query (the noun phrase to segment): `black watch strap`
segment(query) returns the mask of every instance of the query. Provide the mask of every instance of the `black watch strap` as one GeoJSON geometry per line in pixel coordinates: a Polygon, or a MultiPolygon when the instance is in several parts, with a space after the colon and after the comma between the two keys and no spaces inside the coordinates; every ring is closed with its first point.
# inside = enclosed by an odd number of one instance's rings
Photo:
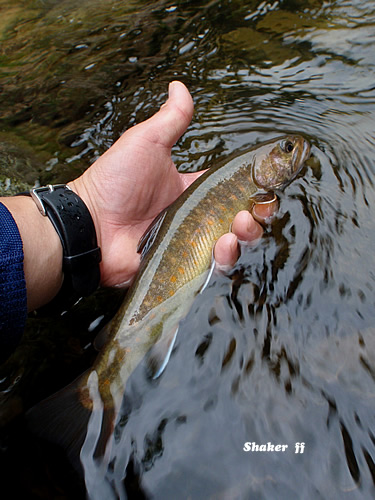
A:
{"type": "Polygon", "coordinates": [[[42,215],[48,216],[56,230],[61,240],[63,248],[63,267],[64,279],[62,287],[56,298],[52,301],[51,306],[66,306],[73,305],[79,298],[90,295],[98,288],[100,281],[100,273],[99,264],[101,260],[101,251],[97,243],[95,228],[90,212],[82,199],[64,184],[35,188],[29,192],[42,215]]]}

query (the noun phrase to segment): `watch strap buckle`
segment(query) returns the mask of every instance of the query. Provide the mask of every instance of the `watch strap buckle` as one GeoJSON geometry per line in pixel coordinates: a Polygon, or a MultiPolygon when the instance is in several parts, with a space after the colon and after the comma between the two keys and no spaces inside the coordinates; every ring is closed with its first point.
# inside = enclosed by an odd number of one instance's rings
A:
{"type": "Polygon", "coordinates": [[[46,208],[45,207],[42,199],[40,196],[41,193],[52,192],[56,190],[57,189],[63,188],[71,190],[70,187],[64,184],[59,184],[53,185],[49,184],[49,185],[41,187],[34,188],[30,190],[30,195],[34,201],[39,211],[43,216],[47,216],[46,208]]]}

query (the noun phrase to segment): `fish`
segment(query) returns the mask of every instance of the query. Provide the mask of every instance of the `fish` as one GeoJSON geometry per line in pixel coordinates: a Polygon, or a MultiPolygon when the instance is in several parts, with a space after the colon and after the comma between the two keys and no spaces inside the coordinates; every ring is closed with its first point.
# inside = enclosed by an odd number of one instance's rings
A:
{"type": "Polygon", "coordinates": [[[281,190],[296,177],[310,154],[310,143],[300,135],[288,135],[263,143],[212,167],[204,173],[179,196],[176,201],[160,213],[141,239],[138,249],[141,254],[141,264],[136,279],[127,293],[123,303],[106,329],[108,337],[93,366],[70,386],[37,405],[37,410],[31,410],[32,419],[46,431],[55,427],[61,428],[60,442],[65,448],[81,446],[89,415],[98,408],[106,416],[107,436],[111,431],[116,417],[119,413],[128,377],[145,357],[152,377],[160,377],[171,353],[181,319],[185,317],[192,305],[195,298],[208,282],[213,266],[213,248],[219,237],[228,231],[235,214],[241,210],[250,210],[261,196],[281,190]],[[64,411],[67,415],[66,424],[61,424],[64,411]],[[86,415],[86,424],[82,420],[83,411],[86,415]],[[48,415],[47,419],[40,418],[43,413],[48,415]]]}

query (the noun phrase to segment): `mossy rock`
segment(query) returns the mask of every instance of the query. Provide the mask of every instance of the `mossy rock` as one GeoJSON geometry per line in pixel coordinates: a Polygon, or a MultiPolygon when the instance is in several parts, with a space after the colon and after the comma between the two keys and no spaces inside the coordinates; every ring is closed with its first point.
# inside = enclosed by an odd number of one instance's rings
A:
{"type": "Polygon", "coordinates": [[[12,195],[29,189],[35,185],[38,181],[40,174],[43,169],[43,165],[35,156],[32,151],[23,148],[18,144],[2,140],[0,136],[0,195],[5,196],[12,195]]]}

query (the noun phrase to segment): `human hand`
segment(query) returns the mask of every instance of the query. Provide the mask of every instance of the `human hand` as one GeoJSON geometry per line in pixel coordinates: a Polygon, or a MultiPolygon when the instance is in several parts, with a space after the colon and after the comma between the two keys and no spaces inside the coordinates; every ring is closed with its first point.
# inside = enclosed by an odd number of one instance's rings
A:
{"type": "Polygon", "coordinates": [[[245,211],[240,211],[235,217],[232,224],[231,233],[227,233],[220,238],[217,242],[214,249],[214,256],[217,269],[225,272],[232,268],[240,255],[239,241],[255,244],[261,237],[263,233],[263,229],[261,225],[266,223],[272,218],[278,207],[278,201],[274,200],[264,204],[256,204],[253,208],[252,213],[245,211]]]}
{"type": "MultiPolygon", "coordinates": [[[[139,239],[152,221],[164,208],[172,203],[201,173],[182,174],[178,172],[171,158],[171,148],[188,127],[193,113],[193,101],[186,87],[181,82],[171,82],[169,89],[169,99],[154,116],[126,131],[108,151],[104,154],[80,177],[68,185],[84,200],[92,215],[96,229],[99,245],[102,251],[101,274],[101,285],[110,286],[129,283],[138,269],[140,257],[136,250],[139,239]]],[[[251,241],[259,239],[262,234],[262,227],[257,221],[262,222],[274,212],[275,204],[255,206],[254,218],[247,211],[240,212],[233,221],[232,232],[221,237],[215,245],[214,256],[219,267],[223,269],[233,266],[239,255],[238,240],[251,241]]]]}

